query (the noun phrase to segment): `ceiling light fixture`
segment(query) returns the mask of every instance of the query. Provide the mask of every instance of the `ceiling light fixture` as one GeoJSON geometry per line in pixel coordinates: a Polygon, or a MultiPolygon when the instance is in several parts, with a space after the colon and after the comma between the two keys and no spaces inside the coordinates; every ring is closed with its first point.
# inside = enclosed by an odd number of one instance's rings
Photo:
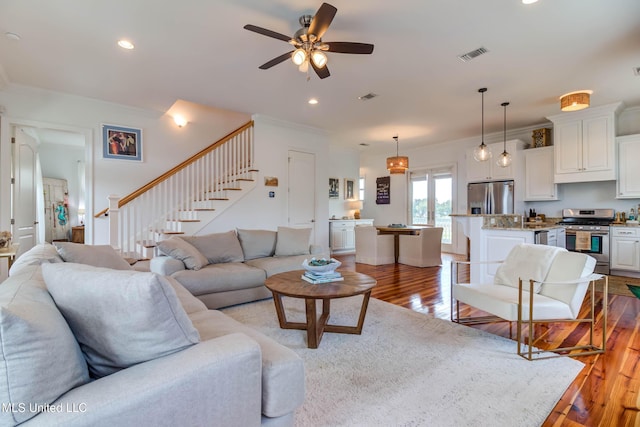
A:
{"type": "Polygon", "coordinates": [[[327,57],[325,53],[319,50],[313,50],[311,54],[311,58],[313,62],[316,67],[320,68],[324,67],[327,63],[327,57]]]}
{"type": "Polygon", "coordinates": [[[504,107],[504,132],[503,147],[503,151],[498,160],[497,165],[504,168],[510,166],[512,162],[512,157],[506,150],[506,108],[509,104],[509,102],[505,102],[500,105],[504,107]]]}
{"type": "Polygon", "coordinates": [[[561,111],[576,111],[584,109],[590,107],[590,95],[594,92],[590,90],[583,90],[581,91],[571,92],[563,95],[560,97],[561,107],[561,111]]]}
{"type": "Polygon", "coordinates": [[[399,156],[398,151],[398,134],[392,137],[396,143],[396,156],[387,158],[386,162],[387,168],[391,174],[404,174],[408,168],[409,164],[409,160],[407,156],[399,156]]]}
{"type": "Polygon", "coordinates": [[[125,49],[130,50],[134,49],[135,46],[130,41],[122,39],[117,42],[118,46],[119,46],[125,49]]]}
{"type": "Polygon", "coordinates": [[[5,37],[11,40],[18,41],[21,39],[20,35],[17,34],[12,32],[6,32],[5,35],[5,37]]]}
{"type": "Polygon", "coordinates": [[[481,144],[475,148],[473,153],[475,161],[487,161],[491,156],[491,151],[484,142],[484,94],[487,90],[487,88],[482,88],[477,91],[480,92],[482,97],[481,116],[482,117],[481,122],[481,144]]]}
{"type": "Polygon", "coordinates": [[[182,116],[178,115],[174,115],[173,118],[176,125],[181,128],[182,127],[186,125],[188,123],[187,119],[182,116]]]}

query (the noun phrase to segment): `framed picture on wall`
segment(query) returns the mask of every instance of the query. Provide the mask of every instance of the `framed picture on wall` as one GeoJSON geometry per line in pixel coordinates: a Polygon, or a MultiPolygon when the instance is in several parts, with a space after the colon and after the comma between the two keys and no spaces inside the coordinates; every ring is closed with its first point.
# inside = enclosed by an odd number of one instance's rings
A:
{"type": "Polygon", "coordinates": [[[353,179],[345,178],[344,181],[344,196],[345,200],[355,200],[355,180],[353,179]]]}
{"type": "Polygon", "coordinates": [[[142,130],[140,129],[125,127],[121,126],[104,124],[102,127],[103,149],[103,158],[125,160],[142,161],[142,130]]]}
{"type": "Polygon", "coordinates": [[[329,178],[329,199],[338,199],[339,197],[339,188],[340,182],[339,178],[329,178]]]}

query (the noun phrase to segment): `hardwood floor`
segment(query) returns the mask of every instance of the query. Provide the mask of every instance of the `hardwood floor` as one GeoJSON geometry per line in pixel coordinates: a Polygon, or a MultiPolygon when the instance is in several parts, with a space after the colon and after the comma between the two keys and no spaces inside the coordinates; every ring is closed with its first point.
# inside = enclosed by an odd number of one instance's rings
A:
{"type": "MultiPolygon", "coordinates": [[[[640,300],[632,297],[610,294],[607,324],[607,352],[602,355],[584,356],[576,358],[586,365],[549,415],[543,426],[640,426],[640,300]]],[[[450,261],[462,257],[443,253],[443,265],[439,267],[418,268],[400,264],[379,266],[356,264],[354,255],[340,255],[334,256],[343,263],[341,268],[370,275],[376,278],[378,283],[371,293],[373,297],[423,313],[432,313],[435,317],[450,320],[450,261]]],[[[574,345],[578,342],[587,342],[589,329],[584,325],[557,323],[549,326],[543,325],[536,330],[537,339],[533,344],[540,348],[574,345]]],[[[508,322],[473,326],[504,337],[509,338],[508,322]]],[[[596,308],[601,313],[602,294],[596,291],[596,308]]],[[[602,318],[596,326],[596,337],[601,336],[602,328],[602,318]]],[[[589,301],[585,301],[584,309],[588,308],[589,301]]]]}

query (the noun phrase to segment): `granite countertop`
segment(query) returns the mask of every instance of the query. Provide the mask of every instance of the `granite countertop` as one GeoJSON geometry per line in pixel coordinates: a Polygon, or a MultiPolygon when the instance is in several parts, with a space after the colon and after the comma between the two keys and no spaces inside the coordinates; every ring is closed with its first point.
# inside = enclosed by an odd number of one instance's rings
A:
{"type": "Polygon", "coordinates": [[[482,229],[485,230],[494,230],[517,231],[546,231],[563,227],[552,224],[545,224],[547,225],[541,224],[543,225],[529,226],[525,225],[524,227],[518,226],[511,227],[489,226],[483,226],[482,229]]]}
{"type": "Polygon", "coordinates": [[[626,223],[611,223],[613,224],[609,224],[613,227],[623,227],[621,228],[628,227],[637,227],[640,225],[636,223],[637,224],[630,223],[632,224],[626,223]]]}

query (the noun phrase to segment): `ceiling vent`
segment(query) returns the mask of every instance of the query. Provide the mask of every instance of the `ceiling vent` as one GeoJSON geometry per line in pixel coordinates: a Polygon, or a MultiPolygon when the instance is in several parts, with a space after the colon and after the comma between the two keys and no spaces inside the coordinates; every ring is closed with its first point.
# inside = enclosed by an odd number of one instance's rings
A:
{"type": "Polygon", "coordinates": [[[360,143],[359,145],[365,147],[367,147],[371,144],[365,143],[360,143]]]}
{"type": "Polygon", "coordinates": [[[369,100],[378,96],[377,94],[373,93],[368,93],[368,94],[361,96],[358,97],[358,99],[364,101],[369,100]]]}
{"type": "Polygon", "coordinates": [[[479,56],[488,52],[487,48],[481,47],[479,48],[464,54],[458,56],[458,58],[464,62],[467,62],[479,56]]]}

